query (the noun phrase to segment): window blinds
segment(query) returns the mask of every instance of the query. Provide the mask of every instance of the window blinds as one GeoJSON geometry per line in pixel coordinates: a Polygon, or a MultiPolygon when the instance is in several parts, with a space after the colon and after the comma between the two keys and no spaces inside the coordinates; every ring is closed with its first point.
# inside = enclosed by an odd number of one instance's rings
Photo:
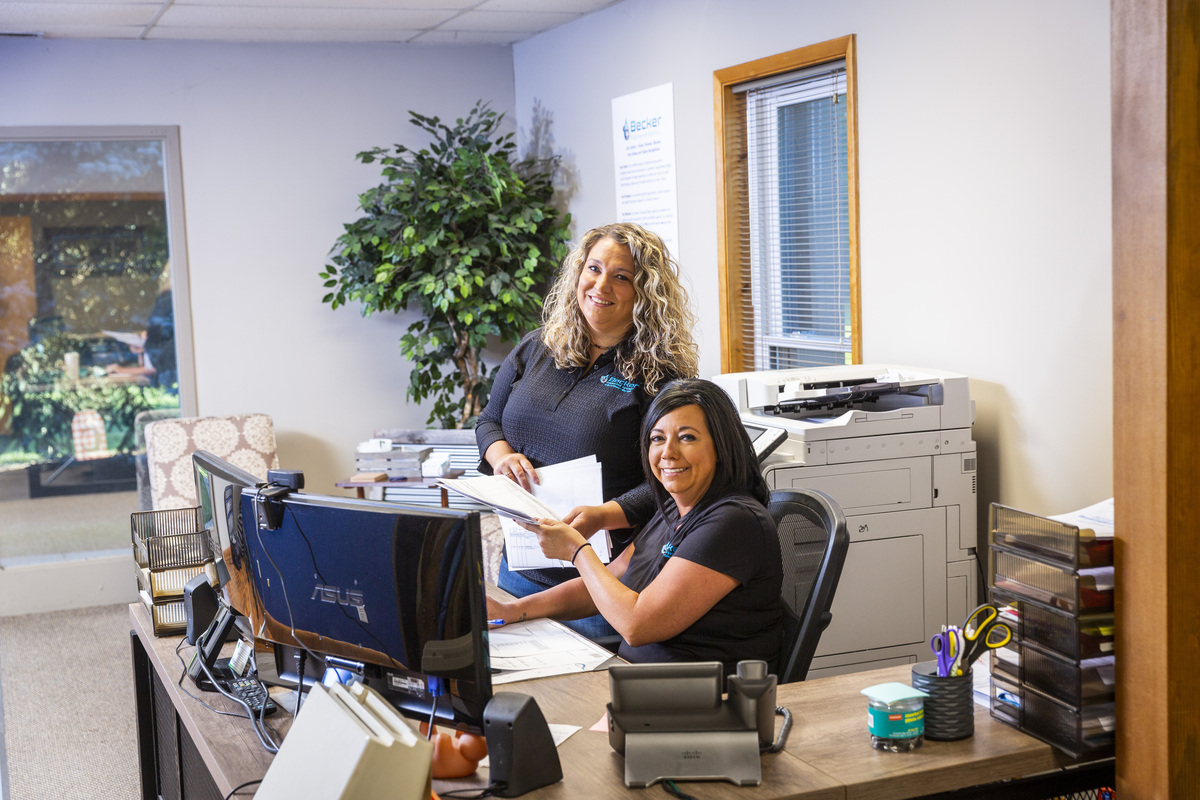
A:
{"type": "Polygon", "coordinates": [[[747,244],[741,253],[743,369],[752,370],[848,363],[851,357],[851,320],[847,129],[844,62],[840,61],[735,87],[733,92],[744,97],[744,143],[734,143],[735,152],[745,152],[745,169],[736,191],[745,191],[741,240],[747,244]]]}

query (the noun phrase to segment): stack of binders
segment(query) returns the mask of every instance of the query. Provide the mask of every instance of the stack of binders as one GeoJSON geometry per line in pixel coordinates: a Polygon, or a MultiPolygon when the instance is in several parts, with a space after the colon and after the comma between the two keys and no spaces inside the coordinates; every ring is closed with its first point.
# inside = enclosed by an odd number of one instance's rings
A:
{"type": "Polygon", "coordinates": [[[421,467],[423,460],[430,454],[432,447],[395,447],[389,450],[366,452],[361,451],[356,452],[355,465],[357,473],[384,473],[388,480],[420,480],[422,476],[421,467]]]}
{"type": "Polygon", "coordinates": [[[1014,636],[1009,646],[992,654],[991,716],[1015,726],[1077,758],[1111,756],[1114,747],[1115,706],[1111,500],[1076,513],[1050,519],[993,503],[990,512],[991,594],[996,607],[1009,606],[1014,636]]]}
{"type": "Polygon", "coordinates": [[[218,582],[214,562],[215,546],[209,532],[202,527],[199,507],[132,513],[131,518],[131,537],[140,598],[150,612],[155,636],[182,634],[187,629],[183,598],[185,585],[198,574],[205,574],[214,588],[218,582]]]}

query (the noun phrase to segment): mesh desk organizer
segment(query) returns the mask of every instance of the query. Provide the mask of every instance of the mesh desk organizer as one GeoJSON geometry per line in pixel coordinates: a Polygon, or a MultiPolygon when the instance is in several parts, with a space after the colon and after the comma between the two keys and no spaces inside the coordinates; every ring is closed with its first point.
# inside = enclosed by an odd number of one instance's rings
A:
{"type": "Polygon", "coordinates": [[[140,598],[149,611],[155,636],[182,634],[186,628],[183,594],[186,583],[198,574],[205,573],[214,587],[217,582],[214,560],[215,547],[209,531],[202,529],[199,507],[194,507],[131,513],[131,538],[140,598]]]}
{"type": "Polygon", "coordinates": [[[1100,758],[1113,754],[1115,713],[1112,559],[1112,539],[1097,537],[1094,531],[993,503],[990,509],[991,594],[996,607],[1011,606],[1018,612],[1011,645],[992,654],[991,716],[1050,744],[1075,758],[1100,758]]]}

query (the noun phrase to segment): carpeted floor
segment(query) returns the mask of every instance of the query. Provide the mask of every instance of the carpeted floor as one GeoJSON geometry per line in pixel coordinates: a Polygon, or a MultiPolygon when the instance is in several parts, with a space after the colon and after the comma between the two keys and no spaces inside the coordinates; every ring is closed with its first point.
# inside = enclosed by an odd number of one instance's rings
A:
{"type": "Polygon", "coordinates": [[[24,616],[0,618],[0,703],[3,707],[3,748],[7,761],[6,800],[60,800],[64,798],[88,798],[94,800],[133,800],[139,796],[136,724],[130,654],[128,609],[120,605],[24,616]]]}

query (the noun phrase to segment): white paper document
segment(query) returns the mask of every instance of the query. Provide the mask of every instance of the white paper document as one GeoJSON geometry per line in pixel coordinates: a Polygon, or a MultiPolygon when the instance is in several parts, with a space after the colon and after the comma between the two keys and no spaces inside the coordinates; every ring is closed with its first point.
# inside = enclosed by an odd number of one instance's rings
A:
{"type": "MultiPolygon", "coordinates": [[[[577,506],[588,505],[597,506],[603,502],[601,466],[594,455],[541,468],[536,471],[540,482],[532,486],[532,497],[554,511],[552,518],[558,519],[577,506]]],[[[501,512],[500,520],[505,539],[506,555],[510,571],[516,571],[554,567],[572,567],[569,561],[549,558],[543,554],[536,534],[525,529],[501,512]]],[[[606,531],[598,531],[588,539],[603,564],[611,560],[610,539],[606,531]]],[[[523,492],[514,482],[504,478],[510,484],[523,492]]]]}
{"type": "Polygon", "coordinates": [[[503,517],[515,518],[530,522],[540,518],[560,519],[555,511],[507,477],[494,475],[463,479],[439,479],[438,484],[493,508],[503,517]]]}
{"type": "Polygon", "coordinates": [[[594,670],[614,656],[611,652],[560,624],[543,619],[509,624],[489,631],[489,655],[493,685],[502,684],[541,677],[594,670]]]}
{"type": "Polygon", "coordinates": [[[1082,530],[1092,530],[1097,538],[1112,538],[1114,534],[1115,508],[1113,497],[1079,510],[1066,514],[1049,516],[1050,519],[1075,526],[1082,530]]]}

